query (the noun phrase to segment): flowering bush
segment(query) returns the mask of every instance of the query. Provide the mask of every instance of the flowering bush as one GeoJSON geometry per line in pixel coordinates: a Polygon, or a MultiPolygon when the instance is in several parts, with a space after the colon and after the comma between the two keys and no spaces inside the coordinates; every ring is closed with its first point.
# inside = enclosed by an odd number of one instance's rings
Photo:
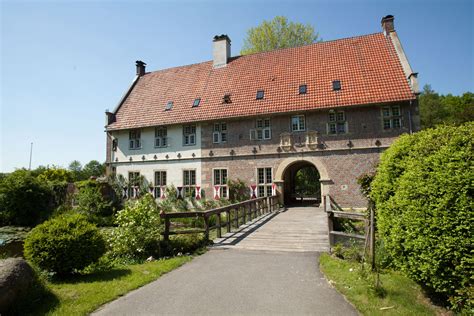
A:
{"type": "Polygon", "coordinates": [[[122,257],[132,259],[143,259],[149,256],[159,256],[160,252],[160,248],[159,244],[162,227],[158,209],[155,201],[151,194],[147,194],[137,200],[129,202],[124,209],[118,212],[116,219],[118,227],[111,232],[109,239],[111,246],[113,255],[117,257],[122,257]]]}

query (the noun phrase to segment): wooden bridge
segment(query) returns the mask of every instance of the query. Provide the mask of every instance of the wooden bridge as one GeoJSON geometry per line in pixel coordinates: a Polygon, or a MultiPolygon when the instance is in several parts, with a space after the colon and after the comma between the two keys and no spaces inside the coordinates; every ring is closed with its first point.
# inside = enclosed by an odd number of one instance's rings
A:
{"type": "Polygon", "coordinates": [[[211,210],[207,211],[162,213],[161,216],[165,222],[164,240],[168,240],[170,235],[177,234],[204,233],[206,238],[214,240],[213,248],[228,248],[265,251],[300,252],[328,252],[334,244],[334,236],[367,240],[368,234],[364,235],[349,234],[335,231],[333,224],[335,218],[345,218],[364,221],[369,228],[369,222],[363,213],[344,212],[330,196],[324,196],[323,207],[309,206],[279,207],[277,196],[254,199],[211,210]],[[182,222],[176,226],[178,221],[184,219],[194,219],[193,227],[183,227],[182,222]]]}

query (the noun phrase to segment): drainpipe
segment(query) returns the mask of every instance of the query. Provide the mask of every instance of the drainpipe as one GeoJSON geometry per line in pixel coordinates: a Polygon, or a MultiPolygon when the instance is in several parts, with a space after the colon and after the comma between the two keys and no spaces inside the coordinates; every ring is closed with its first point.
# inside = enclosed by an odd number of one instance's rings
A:
{"type": "Polygon", "coordinates": [[[409,110],[408,114],[409,116],[409,133],[411,134],[413,133],[412,126],[412,116],[411,114],[413,101],[411,100],[410,100],[409,106],[409,110]]]}

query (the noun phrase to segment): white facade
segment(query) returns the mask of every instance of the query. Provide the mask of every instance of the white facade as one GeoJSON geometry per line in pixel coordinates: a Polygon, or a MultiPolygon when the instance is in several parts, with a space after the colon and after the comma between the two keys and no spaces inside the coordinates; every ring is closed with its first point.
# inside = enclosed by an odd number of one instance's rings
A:
{"type": "Polygon", "coordinates": [[[156,171],[166,171],[167,185],[173,185],[177,187],[183,186],[183,170],[195,170],[196,180],[196,185],[200,187],[201,181],[201,126],[196,124],[195,137],[194,145],[185,145],[184,140],[183,125],[167,126],[167,145],[164,147],[155,147],[155,127],[140,128],[140,147],[136,149],[130,149],[130,130],[115,131],[110,134],[117,142],[116,150],[112,151],[111,159],[114,163],[116,175],[117,173],[128,179],[129,172],[138,172],[145,177],[148,182],[154,185],[154,176],[156,171]]]}

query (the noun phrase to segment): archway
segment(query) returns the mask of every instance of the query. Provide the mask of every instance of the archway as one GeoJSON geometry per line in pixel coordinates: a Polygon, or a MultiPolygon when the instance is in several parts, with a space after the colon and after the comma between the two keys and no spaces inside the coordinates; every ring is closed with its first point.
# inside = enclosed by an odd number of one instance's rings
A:
{"type": "Polygon", "coordinates": [[[287,167],[283,175],[284,183],[284,201],[285,205],[296,204],[303,204],[310,205],[319,204],[321,200],[321,193],[320,174],[314,165],[306,161],[299,161],[287,167]]]}
{"type": "Polygon", "coordinates": [[[280,195],[280,202],[286,205],[292,204],[298,202],[306,202],[312,204],[318,204],[322,201],[322,196],[329,193],[329,187],[332,182],[329,178],[325,167],[321,160],[315,157],[305,157],[303,158],[288,158],[282,161],[277,168],[275,175],[275,182],[280,195]]]}

